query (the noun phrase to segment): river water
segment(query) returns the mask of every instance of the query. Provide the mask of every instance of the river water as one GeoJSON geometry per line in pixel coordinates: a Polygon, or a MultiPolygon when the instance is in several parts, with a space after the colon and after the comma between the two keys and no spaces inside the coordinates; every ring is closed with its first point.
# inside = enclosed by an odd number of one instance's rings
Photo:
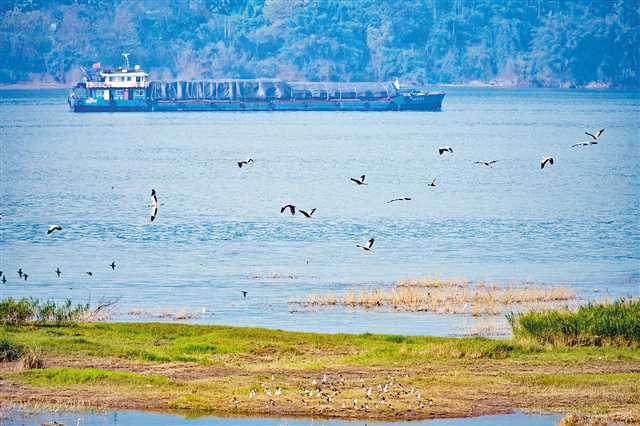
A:
{"type": "Polygon", "coordinates": [[[127,410],[101,413],[97,412],[31,412],[18,410],[2,424],[7,426],[32,425],[55,421],[68,425],[91,426],[110,426],[125,425],[148,426],[158,425],[171,426],[307,426],[365,426],[369,424],[377,426],[397,426],[401,425],[422,426],[511,426],[515,424],[534,426],[554,426],[561,416],[554,414],[526,414],[519,412],[503,415],[492,415],[458,419],[439,419],[419,421],[399,422],[386,422],[348,421],[317,419],[293,418],[223,417],[204,416],[200,417],[183,417],[178,415],[127,410]]]}
{"type": "Polygon", "coordinates": [[[581,299],[640,295],[640,94],[610,91],[470,89],[448,88],[442,112],[115,113],[79,114],[68,112],[65,91],[0,91],[0,267],[9,281],[0,287],[0,297],[70,298],[78,302],[120,298],[114,320],[147,320],[127,313],[133,311],[154,312],[183,309],[200,313],[195,322],[334,332],[382,332],[412,334],[456,334],[469,318],[462,316],[445,317],[429,314],[335,309],[295,313],[288,302],[314,293],[372,286],[389,286],[395,279],[425,275],[574,286],[581,299]],[[318,208],[312,219],[280,214],[280,206],[289,201],[304,209],[318,208]],[[598,145],[581,148],[570,147],[601,126],[607,129],[598,145]],[[149,193],[155,188],[161,204],[156,222],[149,223],[149,193]],[[374,251],[367,253],[354,246],[375,237],[374,251]],[[556,164],[540,171],[540,158],[552,154],[556,164]],[[348,179],[365,173],[368,185],[357,186],[348,179]],[[451,145],[454,154],[438,156],[437,147],[451,145]],[[240,170],[235,162],[250,157],[256,162],[240,170]],[[60,224],[64,231],[46,235],[49,224],[60,224]],[[411,201],[386,204],[391,197],[412,197],[411,201]],[[498,159],[492,169],[472,162],[498,159]],[[17,278],[18,267],[29,274],[28,282],[17,278]],[[437,187],[426,186],[436,177],[437,187]]]}

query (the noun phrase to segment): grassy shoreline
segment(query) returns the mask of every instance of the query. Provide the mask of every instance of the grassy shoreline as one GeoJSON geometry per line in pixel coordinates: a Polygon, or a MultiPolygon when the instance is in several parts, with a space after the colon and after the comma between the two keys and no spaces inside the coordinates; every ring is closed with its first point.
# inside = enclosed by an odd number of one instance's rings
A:
{"type": "Polygon", "coordinates": [[[511,339],[453,338],[363,334],[357,335],[305,333],[249,328],[158,323],[86,323],[73,326],[29,326],[0,328],[0,337],[19,349],[39,348],[45,369],[22,369],[17,361],[0,363],[0,404],[48,404],[69,408],[175,410],[200,414],[290,416],[316,416],[355,419],[390,420],[459,417],[504,413],[517,409],[559,412],[572,411],[620,421],[640,421],[640,349],[619,347],[558,347],[511,339]]]}

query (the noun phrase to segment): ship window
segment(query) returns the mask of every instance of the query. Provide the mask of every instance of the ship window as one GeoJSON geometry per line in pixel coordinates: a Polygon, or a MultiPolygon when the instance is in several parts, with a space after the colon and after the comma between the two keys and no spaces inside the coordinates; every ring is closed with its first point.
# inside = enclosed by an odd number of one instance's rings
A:
{"type": "Polygon", "coordinates": [[[131,81],[131,76],[127,76],[127,81],[131,81]]]}
{"type": "Polygon", "coordinates": [[[108,81],[114,81],[114,77],[108,77],[108,81]]]}
{"type": "Polygon", "coordinates": [[[140,76],[136,76],[136,82],[140,82],[141,81],[141,77],[140,76]]]}

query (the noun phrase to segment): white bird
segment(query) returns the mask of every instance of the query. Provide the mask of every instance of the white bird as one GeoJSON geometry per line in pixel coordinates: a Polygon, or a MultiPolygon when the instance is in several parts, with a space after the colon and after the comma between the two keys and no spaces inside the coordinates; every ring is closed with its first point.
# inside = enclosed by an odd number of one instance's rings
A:
{"type": "Polygon", "coordinates": [[[280,210],[280,213],[284,213],[285,210],[288,209],[290,210],[290,214],[293,215],[295,215],[296,210],[296,206],[291,204],[286,204],[282,206],[280,210]]]}
{"type": "Polygon", "coordinates": [[[56,231],[62,231],[63,228],[59,225],[49,225],[48,229],[47,234],[50,234],[56,231]]]}
{"type": "Polygon", "coordinates": [[[446,147],[440,147],[438,150],[439,154],[441,155],[446,152],[451,153],[453,153],[453,151],[452,147],[448,146],[444,146],[446,147]]]}
{"type": "Polygon", "coordinates": [[[497,160],[492,160],[490,161],[476,161],[473,163],[478,164],[479,164],[491,167],[493,167],[491,166],[497,162],[497,160]]]}
{"type": "Polygon", "coordinates": [[[552,165],[554,164],[554,160],[553,157],[547,156],[541,160],[540,165],[541,169],[543,169],[547,163],[548,164],[552,165]]]}
{"type": "Polygon", "coordinates": [[[376,239],[372,238],[368,241],[368,244],[366,245],[356,245],[356,247],[360,248],[366,251],[371,251],[373,245],[375,240],[376,239]]]}
{"type": "Polygon", "coordinates": [[[354,182],[358,185],[368,185],[364,182],[365,180],[365,176],[364,174],[357,178],[350,178],[350,180],[354,182]]]}
{"type": "Polygon", "coordinates": [[[385,203],[390,203],[398,201],[409,201],[413,199],[409,197],[397,197],[399,198],[395,198],[388,201],[385,203]]]}
{"type": "Polygon", "coordinates": [[[591,137],[594,142],[591,143],[597,143],[601,135],[604,133],[605,129],[604,128],[599,130],[598,131],[595,135],[591,133],[587,132],[585,132],[585,134],[591,137]]]}
{"type": "Polygon", "coordinates": [[[150,221],[153,222],[157,216],[158,212],[159,203],[158,202],[156,193],[155,189],[152,189],[151,196],[151,216],[150,221]]]}

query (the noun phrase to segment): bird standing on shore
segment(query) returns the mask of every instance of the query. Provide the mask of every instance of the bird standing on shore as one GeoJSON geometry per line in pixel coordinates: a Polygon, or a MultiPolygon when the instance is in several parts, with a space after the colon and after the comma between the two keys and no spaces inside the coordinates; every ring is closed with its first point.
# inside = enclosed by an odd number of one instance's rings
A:
{"type": "Polygon", "coordinates": [[[441,147],[438,149],[439,155],[443,155],[445,152],[452,153],[453,153],[453,150],[451,146],[444,146],[446,147],[441,147]]]}
{"type": "Polygon", "coordinates": [[[56,231],[62,231],[63,228],[59,225],[49,225],[48,229],[47,234],[50,234],[56,231]]]}
{"type": "Polygon", "coordinates": [[[368,241],[367,245],[356,245],[356,247],[360,248],[366,251],[371,251],[375,240],[376,239],[372,238],[368,241]]]}
{"type": "Polygon", "coordinates": [[[350,180],[354,182],[358,185],[368,185],[364,182],[365,180],[365,176],[364,174],[357,178],[350,178],[350,180]]]}
{"type": "Polygon", "coordinates": [[[545,158],[544,156],[540,163],[540,168],[543,169],[544,169],[545,165],[549,164],[552,165],[554,164],[554,160],[553,157],[547,156],[545,158]]]}
{"type": "Polygon", "coordinates": [[[61,274],[61,271],[59,267],[57,267],[57,269],[53,272],[55,272],[58,278],[60,278],[61,274]]]}
{"type": "Polygon", "coordinates": [[[158,212],[159,203],[158,202],[156,193],[155,189],[152,189],[151,196],[151,216],[150,221],[153,222],[157,216],[158,212]]]}

